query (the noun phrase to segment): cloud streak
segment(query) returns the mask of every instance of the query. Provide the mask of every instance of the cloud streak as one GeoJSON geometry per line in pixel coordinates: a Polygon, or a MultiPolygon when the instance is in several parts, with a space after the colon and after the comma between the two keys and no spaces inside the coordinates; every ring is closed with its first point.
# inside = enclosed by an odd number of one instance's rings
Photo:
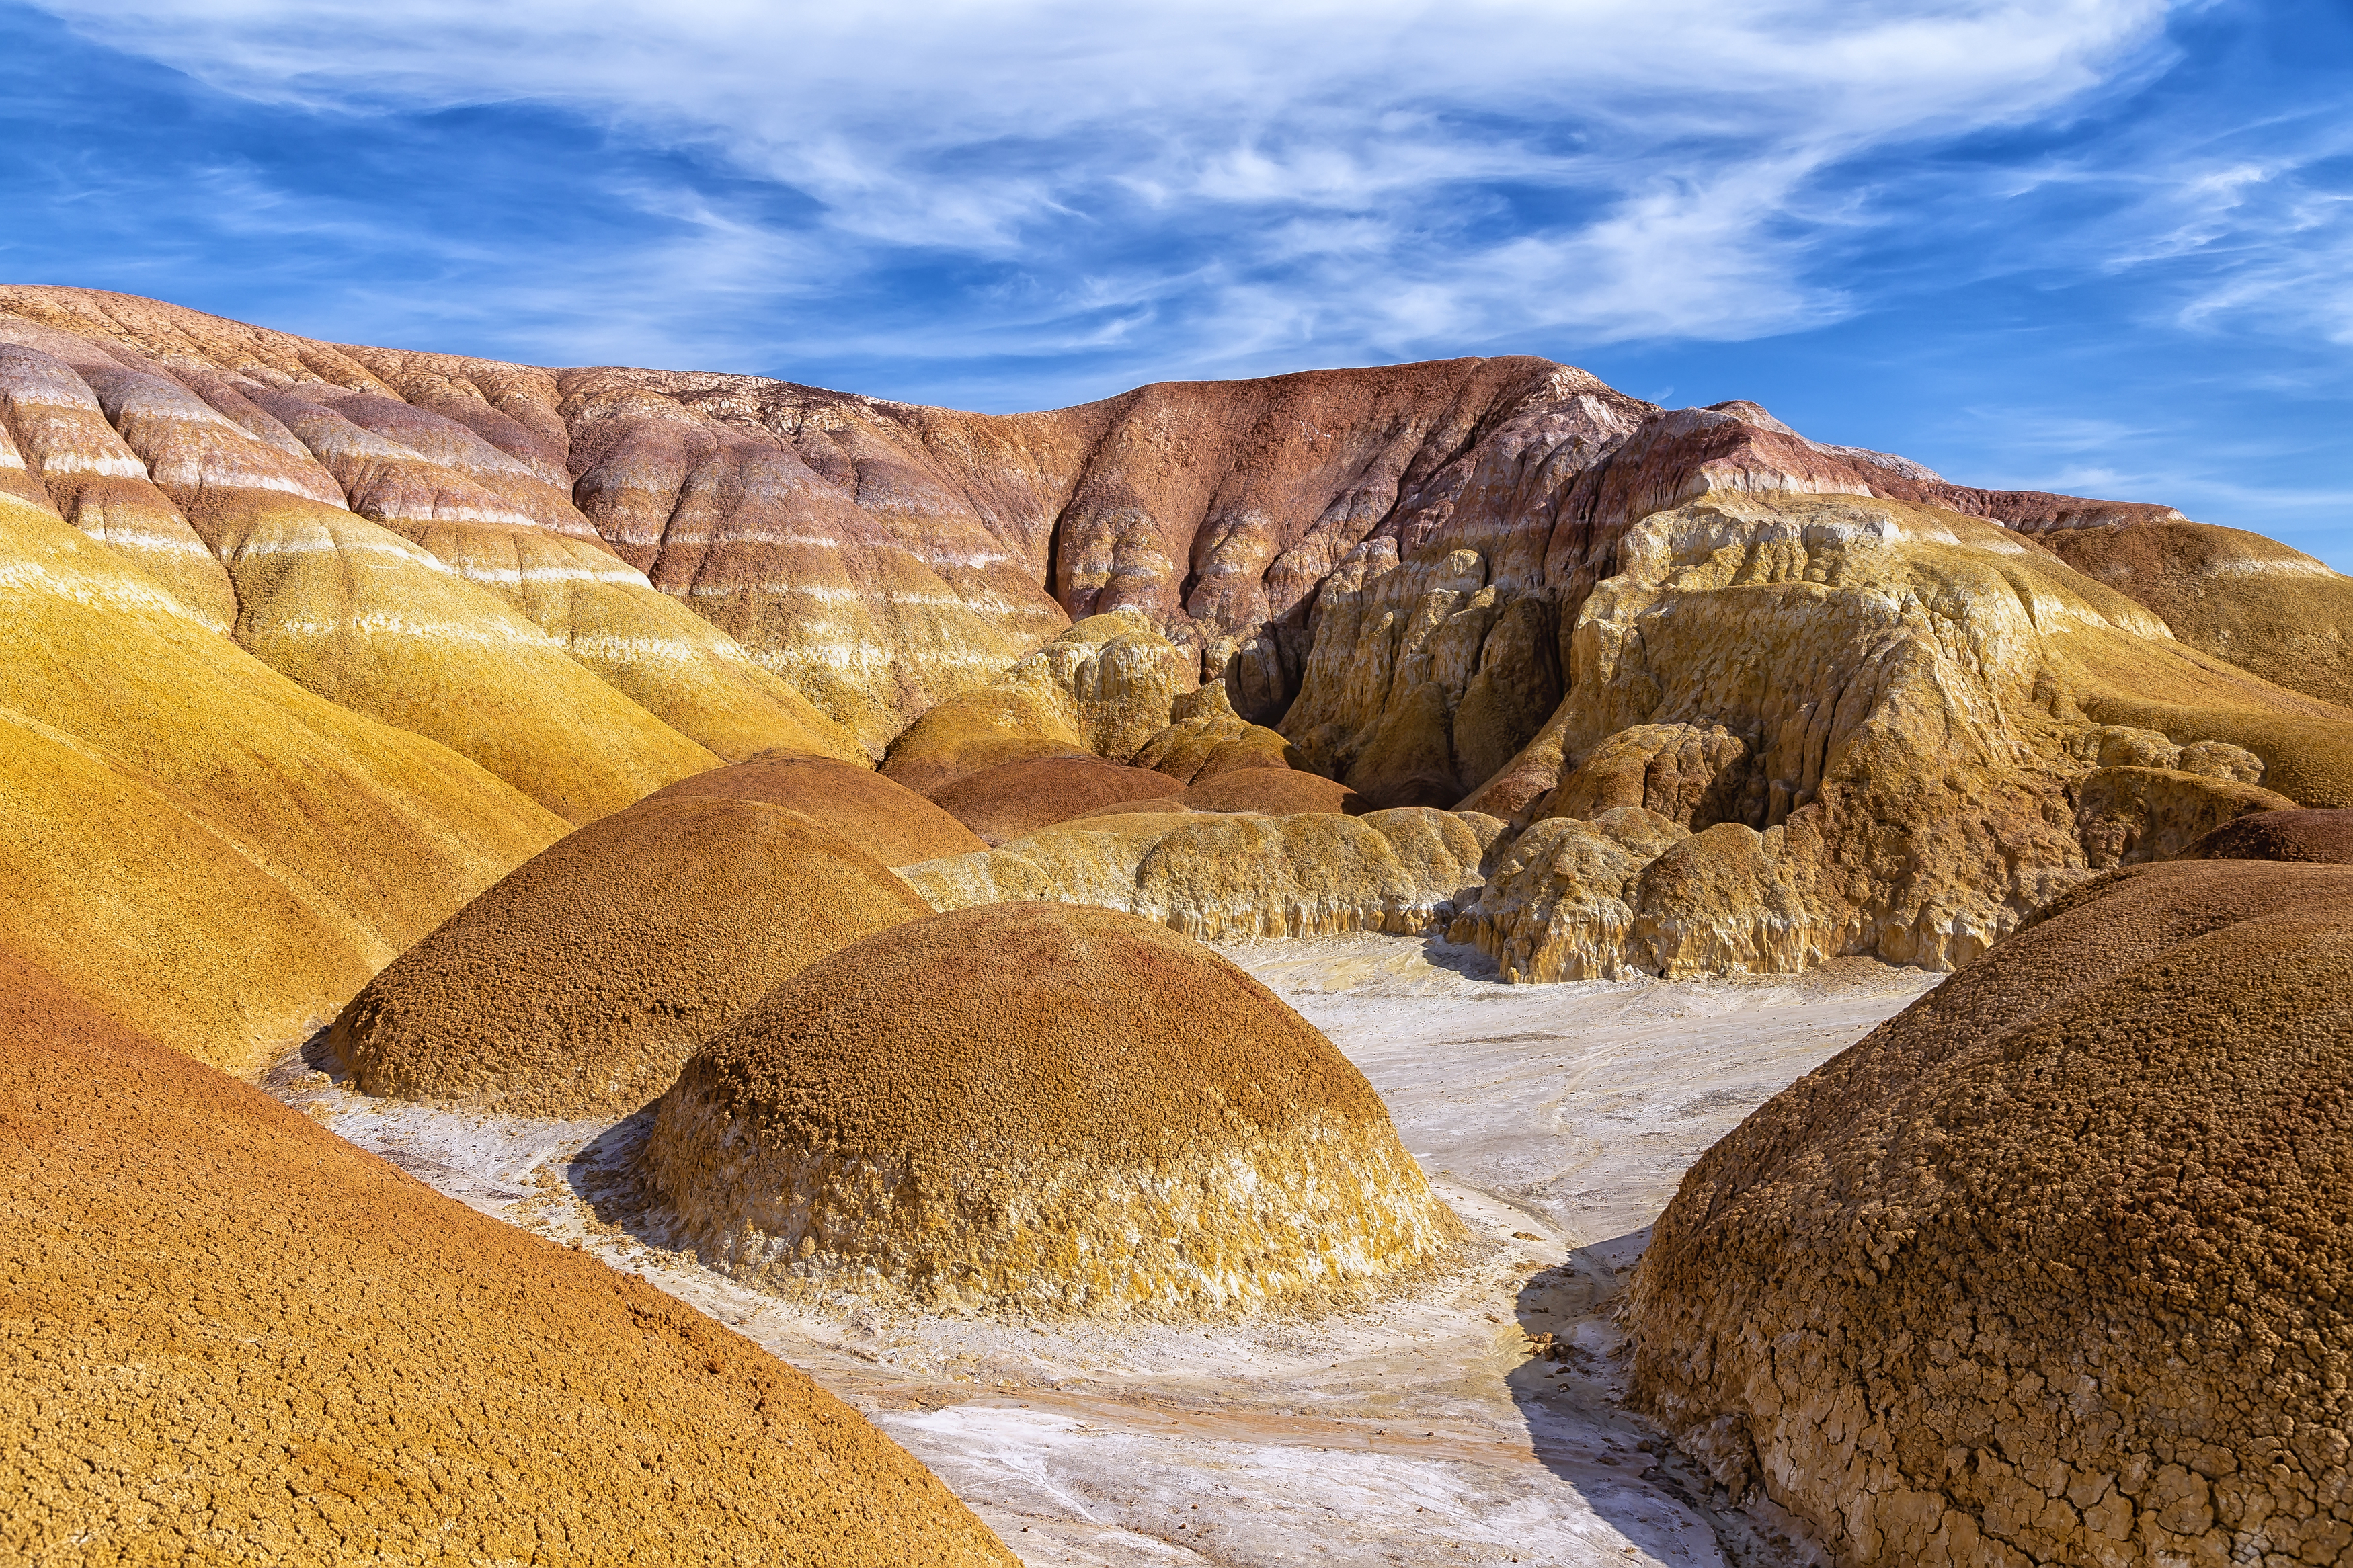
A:
{"type": "Polygon", "coordinates": [[[795,347],[823,357],[885,337],[892,312],[871,308],[886,274],[924,268],[933,278],[928,357],[1126,353],[1155,374],[1240,374],[1292,363],[1450,353],[1543,331],[1589,343],[1680,337],[1731,342],[1815,327],[1853,309],[1853,289],[1820,269],[1821,252],[1871,216],[1852,186],[1858,160],[2071,115],[2162,66],[2168,54],[2158,0],[1906,5],[1787,0],[1734,8],[1688,0],[1293,5],[854,4],[803,10],[736,1],[362,5],[353,0],[62,0],[47,7],[90,40],[164,63],[244,100],[342,117],[528,104],[579,117],[620,142],[681,150],[744,180],[807,198],[789,218],[710,192],[617,184],[614,198],[672,218],[676,231],[607,279],[624,291],[658,267],[708,290],[834,300],[792,321],[795,347]]]}

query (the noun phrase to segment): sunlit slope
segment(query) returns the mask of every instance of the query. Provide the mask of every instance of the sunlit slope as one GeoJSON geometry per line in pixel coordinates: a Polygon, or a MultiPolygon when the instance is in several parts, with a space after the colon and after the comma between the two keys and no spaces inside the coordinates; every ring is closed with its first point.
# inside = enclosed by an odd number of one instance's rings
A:
{"type": "Polygon", "coordinates": [[[336,706],[243,653],[155,579],[19,494],[0,496],[0,938],[127,1023],[227,1069],[242,1069],[323,1021],[377,969],[491,881],[562,834],[566,823],[448,748],[336,706]]]}
{"type": "Polygon", "coordinates": [[[0,1521],[0,1561],[57,1568],[204,1563],[788,1564],[807,1568],[1012,1568],[1016,1561],[934,1476],[808,1378],[646,1283],[463,1207],[247,1087],[112,1024],[0,947],[0,1208],[9,1215],[7,1268],[0,1277],[0,1471],[10,1486],[0,1521]]]}
{"type": "Polygon", "coordinates": [[[25,476],[15,487],[141,563],[185,606],[277,668],[340,704],[443,742],[573,822],[586,821],[721,761],[769,750],[860,757],[856,745],[799,694],[607,550],[551,478],[498,451],[460,424],[385,395],[325,385],[274,386],[199,367],[168,368],[129,349],[20,321],[0,322],[0,420],[16,436],[0,462],[25,476]]]}
{"type": "Polygon", "coordinates": [[[2109,526],[2048,531],[2042,542],[2079,569],[2135,598],[2164,617],[2176,638],[2274,683],[2346,707],[2353,707],[2353,581],[2312,557],[2254,533],[2182,520],[2136,527],[2109,526]]]}

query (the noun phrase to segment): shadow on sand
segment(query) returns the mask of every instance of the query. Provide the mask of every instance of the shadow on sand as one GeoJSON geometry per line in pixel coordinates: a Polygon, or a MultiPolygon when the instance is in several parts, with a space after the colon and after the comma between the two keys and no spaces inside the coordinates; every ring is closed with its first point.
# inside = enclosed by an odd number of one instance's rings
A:
{"type": "Polygon", "coordinates": [[[1535,1456],[1631,1542],[1663,1563],[1681,1561],[1662,1526],[1672,1517],[1667,1500],[1707,1524],[1726,1563],[1735,1568],[1788,1568],[1815,1561],[1803,1545],[1772,1522],[1750,1514],[1651,1423],[1625,1405],[1628,1344],[1618,1320],[1625,1286],[1651,1235],[1647,1227],[1574,1250],[1564,1263],[1535,1274],[1524,1284],[1515,1301],[1515,1315],[1533,1349],[1530,1358],[1506,1374],[1506,1386],[1527,1426],[1535,1456]]]}

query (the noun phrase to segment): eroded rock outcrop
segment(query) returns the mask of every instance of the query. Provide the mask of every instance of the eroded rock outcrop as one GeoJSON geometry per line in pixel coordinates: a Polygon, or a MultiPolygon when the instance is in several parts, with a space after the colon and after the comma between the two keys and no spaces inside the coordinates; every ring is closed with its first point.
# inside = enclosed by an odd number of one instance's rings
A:
{"type": "Polygon", "coordinates": [[[867,939],[813,968],[699,1053],[661,1104],[638,1164],[658,1214],[710,1264],[776,1289],[914,1304],[933,1310],[1180,1317],[1345,1300],[1441,1257],[1461,1233],[1400,1144],[1377,1095],[1339,1052],[1271,993],[1209,950],[1147,922],[1100,910],[1029,902],[945,913],[867,939]]]}
{"type": "Polygon", "coordinates": [[[646,801],[565,837],[483,892],[374,978],[335,1019],[330,1043],[366,1093],[459,1101],[512,1115],[568,1118],[628,1115],[664,1092],[691,1052],[774,988],[849,942],[931,912],[881,863],[795,810],[738,798],[686,796],[646,801]]]}
{"type": "Polygon", "coordinates": [[[2331,1563],[2345,1553],[2346,1300],[2353,1252],[2341,1194],[2353,1174],[2353,871],[2336,867],[2201,860],[2110,872],[1763,1107],[1695,1164],[1656,1227],[1629,1295],[1634,1394],[1736,1493],[1756,1485],[1819,1530],[1839,1562],[1854,1564],[2331,1563]]]}
{"type": "Polygon", "coordinates": [[[902,868],[900,873],[934,909],[951,910],[1007,901],[1039,900],[1102,907],[1142,916],[1198,939],[1309,935],[1366,929],[1414,933],[1443,929],[1478,894],[1504,824],[1492,817],[1399,807],[1362,816],[1153,812],[1147,801],[1133,815],[1104,815],[1066,821],[981,854],[947,858],[902,868]]]}
{"type": "Polygon", "coordinates": [[[798,1372],[648,1285],[447,1199],[249,1087],[126,1030],[0,952],[0,1205],[10,1216],[0,1352],[0,1470],[11,1480],[0,1553],[13,1562],[146,1563],[254,1560],[332,1564],[436,1561],[777,1561],[876,1567],[1005,1568],[1015,1560],[928,1470],[798,1372]]]}
{"type": "Polygon", "coordinates": [[[1691,504],[1649,516],[1618,539],[1619,573],[1594,585],[1571,626],[1568,694],[1535,742],[1465,804],[1535,825],[1636,808],[1688,831],[1633,877],[1616,837],[1537,837],[1455,930],[1525,975],[1784,972],[1856,952],[1943,969],[1968,963],[2063,888],[2104,866],[2177,855],[2228,816],[2295,804],[2294,787],[2326,800],[2353,780],[2353,724],[2329,720],[2330,708],[2179,645],[2148,612],[2010,531],[1955,511],[1885,500],[1764,494],[1691,504]]]}
{"type": "Polygon", "coordinates": [[[1134,765],[1165,773],[1182,784],[1200,783],[1225,772],[1295,765],[1293,750],[1277,731],[1242,720],[1233,710],[1224,683],[1217,680],[1178,696],[1172,702],[1168,725],[1147,740],[1131,760],[1134,765]]]}
{"type": "Polygon", "coordinates": [[[1089,754],[1123,764],[1169,726],[1173,701],[1198,684],[1189,660],[1139,616],[1127,613],[1088,617],[1016,663],[990,684],[952,699],[926,713],[893,742],[882,771],[899,782],[929,795],[985,769],[1040,757],[1089,754]]]}

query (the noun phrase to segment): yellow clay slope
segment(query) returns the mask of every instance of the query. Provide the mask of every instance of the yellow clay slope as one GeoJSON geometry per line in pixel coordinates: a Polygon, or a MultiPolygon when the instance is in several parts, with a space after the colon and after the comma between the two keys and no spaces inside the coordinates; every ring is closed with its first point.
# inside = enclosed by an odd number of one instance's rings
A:
{"type": "Polygon", "coordinates": [[[278,675],[209,628],[169,592],[113,552],[16,495],[0,494],[0,937],[125,1022],[223,1067],[242,1070],[326,1019],[371,973],[482,888],[559,836],[565,824],[474,764],[432,742],[347,711],[278,675]]]}

